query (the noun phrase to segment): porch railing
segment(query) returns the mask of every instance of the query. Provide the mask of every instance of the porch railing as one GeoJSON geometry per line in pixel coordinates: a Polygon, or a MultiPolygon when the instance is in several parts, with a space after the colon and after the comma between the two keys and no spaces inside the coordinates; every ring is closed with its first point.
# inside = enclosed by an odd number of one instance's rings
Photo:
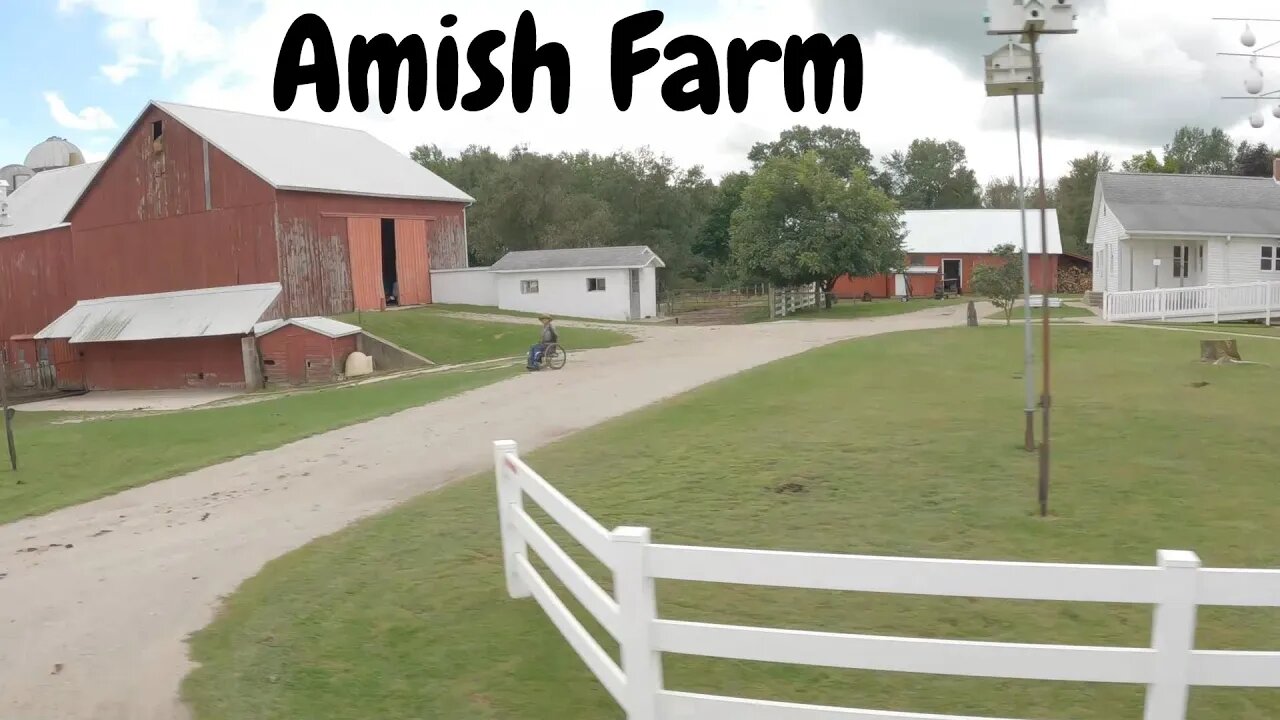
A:
{"type": "Polygon", "coordinates": [[[1269,325],[1272,313],[1280,313],[1280,282],[1256,282],[1238,284],[1157,289],[1106,293],[1104,301],[1104,318],[1109,321],[1155,320],[1159,321],[1178,320],[1210,321],[1266,318],[1269,325]]]}

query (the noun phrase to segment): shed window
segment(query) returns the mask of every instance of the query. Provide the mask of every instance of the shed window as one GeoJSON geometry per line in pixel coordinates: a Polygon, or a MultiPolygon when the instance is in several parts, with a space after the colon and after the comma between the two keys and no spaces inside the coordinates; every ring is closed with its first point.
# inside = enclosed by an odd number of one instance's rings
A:
{"type": "Polygon", "coordinates": [[[1280,246],[1264,245],[1261,248],[1261,258],[1260,267],[1262,271],[1276,272],[1280,272],[1280,246]]]}
{"type": "Polygon", "coordinates": [[[914,266],[920,266],[924,265],[924,255],[911,255],[910,258],[910,264],[914,266]]]}
{"type": "Polygon", "coordinates": [[[521,294],[538,294],[539,290],[539,281],[535,280],[521,280],[521,294]]]}
{"type": "Polygon", "coordinates": [[[153,141],[154,140],[159,140],[163,134],[163,120],[156,120],[151,123],[153,141]]]}
{"type": "Polygon", "coordinates": [[[602,292],[606,290],[606,278],[587,278],[587,292],[602,292]]]}

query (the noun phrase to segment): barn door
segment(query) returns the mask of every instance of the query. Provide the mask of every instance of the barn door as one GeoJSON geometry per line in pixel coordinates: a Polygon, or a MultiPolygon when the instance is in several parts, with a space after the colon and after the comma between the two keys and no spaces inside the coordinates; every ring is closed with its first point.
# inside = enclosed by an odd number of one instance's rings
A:
{"type": "Polygon", "coordinates": [[[352,285],[355,311],[369,311],[385,309],[385,296],[383,291],[382,272],[381,223],[378,218],[350,217],[347,221],[347,229],[352,285]]]}
{"type": "Polygon", "coordinates": [[[429,304],[431,300],[427,226],[427,221],[419,219],[395,219],[396,272],[400,295],[399,302],[400,306],[429,304]]]}

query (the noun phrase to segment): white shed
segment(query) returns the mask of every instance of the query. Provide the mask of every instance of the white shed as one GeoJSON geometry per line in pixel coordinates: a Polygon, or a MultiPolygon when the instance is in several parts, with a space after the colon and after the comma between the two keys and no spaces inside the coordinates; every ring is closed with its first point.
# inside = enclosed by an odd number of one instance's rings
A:
{"type": "Polygon", "coordinates": [[[634,320],[657,317],[657,293],[656,270],[666,265],[650,248],[643,246],[627,246],[510,252],[489,268],[494,279],[498,307],[509,310],[547,313],[552,315],[617,320],[634,320]]]}

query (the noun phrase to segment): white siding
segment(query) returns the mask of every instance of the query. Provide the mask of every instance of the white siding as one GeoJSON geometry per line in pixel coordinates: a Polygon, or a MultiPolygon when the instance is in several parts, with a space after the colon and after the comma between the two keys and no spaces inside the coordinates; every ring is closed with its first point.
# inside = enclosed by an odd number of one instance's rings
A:
{"type": "Polygon", "coordinates": [[[1230,278],[1232,274],[1228,265],[1228,250],[1227,241],[1222,238],[1214,238],[1208,242],[1206,262],[1208,273],[1208,285],[1222,285],[1231,283],[1230,278]]]}
{"type": "Polygon", "coordinates": [[[1274,247],[1280,246],[1280,240],[1252,238],[1238,238],[1231,237],[1219,242],[1222,259],[1222,279],[1217,282],[1221,284],[1230,284],[1267,281],[1271,282],[1280,281],[1280,271],[1261,271],[1261,247],[1265,244],[1274,247]]]}
{"type": "Polygon", "coordinates": [[[1125,231],[1118,219],[1109,210],[1104,200],[1101,205],[1093,239],[1094,253],[1093,284],[1095,289],[1109,292],[1123,289],[1121,283],[1121,256],[1119,242],[1125,231]]]}
{"type": "Polygon", "coordinates": [[[475,268],[471,269],[431,271],[432,302],[439,304],[459,304],[497,307],[498,303],[498,294],[495,280],[497,276],[489,272],[488,268],[475,268]]]}
{"type": "MultiPolygon", "coordinates": [[[[630,320],[629,270],[623,269],[596,270],[546,270],[497,274],[498,306],[503,309],[528,312],[545,312],[551,315],[616,320],[630,320]],[[604,278],[606,289],[602,292],[588,292],[589,278],[604,278]],[[521,294],[521,281],[536,280],[539,285],[537,294],[521,294]]],[[[656,302],[651,291],[648,295],[652,304],[656,302]]],[[[646,296],[642,291],[642,307],[646,296]]]]}

